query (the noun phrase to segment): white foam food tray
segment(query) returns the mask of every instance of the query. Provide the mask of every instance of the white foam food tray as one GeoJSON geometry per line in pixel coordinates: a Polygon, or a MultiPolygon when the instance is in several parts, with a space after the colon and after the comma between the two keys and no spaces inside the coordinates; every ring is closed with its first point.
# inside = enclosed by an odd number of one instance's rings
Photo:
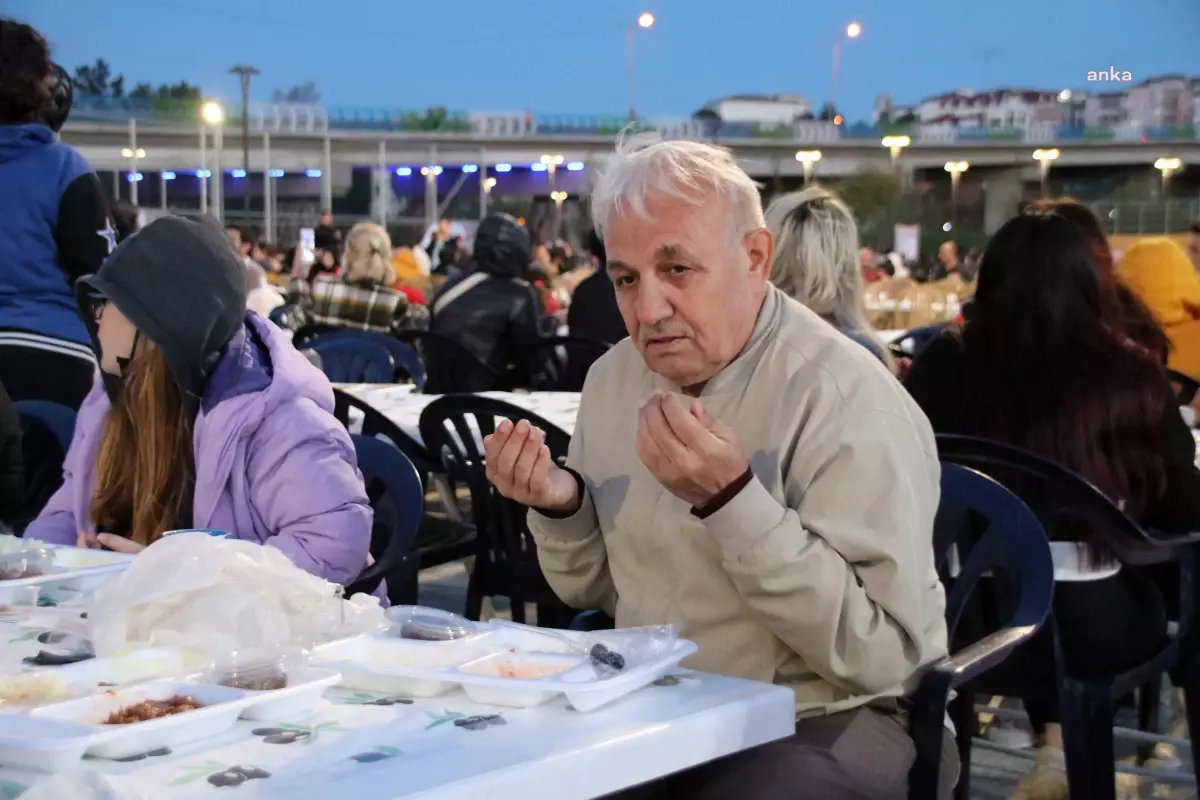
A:
{"type": "MultiPolygon", "coordinates": [[[[313,711],[327,688],[337,685],[343,679],[339,671],[305,665],[288,668],[288,684],[283,688],[271,690],[244,690],[247,697],[246,703],[240,715],[243,720],[283,720],[304,715],[313,711]]],[[[212,681],[211,673],[189,676],[188,681],[208,683],[212,681]]]]}
{"type": "MultiPolygon", "coordinates": [[[[53,721],[83,728],[79,738],[85,739],[85,752],[95,756],[112,759],[129,757],[163,748],[171,748],[223,733],[230,729],[250,700],[247,692],[216,685],[175,681],[154,681],[85,698],[47,705],[30,711],[29,718],[39,721],[53,721]],[[146,700],[161,701],[178,695],[192,697],[202,705],[197,709],[141,722],[118,725],[104,725],[104,720],[114,712],[146,700]]],[[[15,714],[10,720],[20,719],[15,714]]]]}
{"type": "Polygon", "coordinates": [[[50,545],[44,546],[53,553],[54,562],[50,571],[36,576],[0,581],[0,590],[28,586],[42,586],[53,585],[81,591],[90,590],[127,568],[134,555],[93,549],[50,545]]]}
{"type": "Polygon", "coordinates": [[[431,641],[404,639],[381,635],[367,635],[316,647],[312,653],[312,666],[340,671],[342,685],[350,688],[416,697],[433,697],[454,689],[458,684],[449,671],[454,667],[480,658],[493,652],[487,645],[493,635],[488,634],[447,641],[431,641]]]}
{"type": "Polygon", "coordinates": [[[149,681],[176,678],[203,670],[209,666],[208,658],[198,651],[174,647],[148,647],[137,649],[123,655],[90,659],[66,666],[45,668],[37,671],[57,675],[69,684],[99,692],[149,681]]]}
{"type": "Polygon", "coordinates": [[[575,710],[590,712],[659,679],[698,649],[690,640],[678,639],[671,650],[660,656],[617,672],[598,673],[585,652],[581,635],[564,630],[555,633],[580,642],[579,646],[530,630],[498,626],[479,636],[445,642],[429,642],[372,635],[314,651],[313,664],[341,670],[344,686],[421,697],[436,696],[459,685],[476,702],[512,707],[531,707],[564,693],[575,710]],[[534,676],[544,673],[541,677],[510,677],[519,675],[534,676]]]}
{"type": "Polygon", "coordinates": [[[65,771],[77,765],[88,747],[90,728],[72,723],[20,715],[2,715],[0,719],[0,764],[13,768],[49,772],[65,771]]]}

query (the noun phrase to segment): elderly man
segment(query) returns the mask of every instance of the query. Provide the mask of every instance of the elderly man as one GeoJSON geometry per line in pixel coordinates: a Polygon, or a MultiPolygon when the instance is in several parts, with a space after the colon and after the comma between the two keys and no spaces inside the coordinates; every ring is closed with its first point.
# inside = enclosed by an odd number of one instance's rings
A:
{"type": "MultiPolygon", "coordinates": [[[[595,364],[587,377],[566,469],[554,466],[539,429],[504,421],[485,443],[489,477],[501,493],[532,507],[529,518],[543,572],[561,599],[576,607],[605,609],[621,627],[674,622],[700,649],[686,665],[700,670],[786,685],[794,689],[798,719],[795,736],[669,778],[665,792],[692,798],[904,798],[913,752],[903,700],[925,666],[946,653],[943,592],[935,573],[931,540],[941,472],[928,420],[878,360],[767,283],[773,247],[755,185],[726,151],[696,142],[659,142],[621,147],[593,191],[592,210],[609,256],[607,265],[629,336],[595,364]]],[[[957,770],[948,734],[945,789],[949,789],[957,770]]]]}

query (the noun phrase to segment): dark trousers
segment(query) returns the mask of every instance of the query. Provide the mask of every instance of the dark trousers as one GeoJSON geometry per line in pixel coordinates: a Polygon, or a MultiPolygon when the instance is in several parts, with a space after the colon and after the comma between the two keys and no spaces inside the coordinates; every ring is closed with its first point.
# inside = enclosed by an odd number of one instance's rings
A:
{"type": "Polygon", "coordinates": [[[95,364],[74,356],[36,348],[6,345],[0,345],[0,381],[13,401],[30,400],[40,400],[54,402],[78,410],[93,384],[96,368],[95,364]]]}
{"type": "MultiPolygon", "coordinates": [[[[1053,606],[1055,623],[1069,674],[1076,678],[1085,679],[1122,672],[1152,657],[1166,642],[1167,618],[1178,604],[1178,576],[1165,569],[1148,571],[1126,566],[1114,576],[1102,580],[1078,582],[1059,582],[1055,584],[1053,606]]],[[[1040,734],[1047,723],[1061,723],[1052,636],[1049,628],[1045,627],[986,677],[989,686],[1029,687],[1021,696],[1031,723],[1040,734]]]]}
{"type": "MultiPolygon", "coordinates": [[[[793,736],[693,768],[652,784],[613,795],[614,800],[818,800],[905,800],[908,792],[908,773],[915,758],[915,748],[908,731],[909,715],[886,702],[835,714],[798,720],[793,736]]],[[[958,779],[959,761],[953,736],[948,730],[944,733],[941,770],[941,798],[948,800],[958,779]]]]}
{"type": "MultiPolygon", "coordinates": [[[[0,345],[0,381],[13,401],[32,400],[49,401],[78,410],[93,384],[96,369],[95,364],[78,357],[31,347],[6,345],[0,345]]],[[[10,523],[19,533],[38,514],[62,483],[62,467],[65,453],[51,431],[35,426],[23,435],[22,444],[25,472],[25,494],[10,523]]]]}

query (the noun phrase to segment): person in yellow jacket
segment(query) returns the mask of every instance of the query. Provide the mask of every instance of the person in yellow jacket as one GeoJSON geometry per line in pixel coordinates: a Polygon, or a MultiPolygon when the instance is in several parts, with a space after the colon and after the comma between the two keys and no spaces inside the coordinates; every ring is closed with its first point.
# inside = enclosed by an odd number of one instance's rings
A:
{"type": "Polygon", "coordinates": [[[1119,263],[1118,276],[1149,308],[1163,327],[1171,343],[1171,351],[1168,357],[1168,367],[1200,381],[1200,276],[1193,267],[1185,251],[1175,241],[1159,237],[1141,240],[1127,250],[1119,263]]]}

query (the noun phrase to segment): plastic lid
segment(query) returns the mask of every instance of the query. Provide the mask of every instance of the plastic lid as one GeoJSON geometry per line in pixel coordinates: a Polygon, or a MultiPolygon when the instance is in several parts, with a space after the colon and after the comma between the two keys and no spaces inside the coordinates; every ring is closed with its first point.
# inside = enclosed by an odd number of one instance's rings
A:
{"type": "Polygon", "coordinates": [[[478,632],[478,624],[454,613],[431,608],[418,606],[395,606],[385,612],[390,624],[390,634],[402,638],[436,641],[448,641],[473,635],[478,632]]]}

